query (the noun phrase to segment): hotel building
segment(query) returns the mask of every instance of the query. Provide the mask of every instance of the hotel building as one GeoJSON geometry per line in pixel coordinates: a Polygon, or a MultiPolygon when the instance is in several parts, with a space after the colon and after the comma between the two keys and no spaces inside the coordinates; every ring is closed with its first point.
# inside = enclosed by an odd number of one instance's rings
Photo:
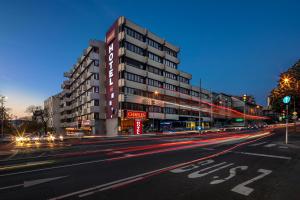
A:
{"type": "Polygon", "coordinates": [[[194,129],[200,126],[205,128],[210,127],[215,118],[222,125],[230,121],[230,118],[241,116],[233,112],[229,108],[233,108],[232,97],[212,92],[191,84],[192,74],[180,70],[179,47],[154,34],[150,31],[134,23],[122,16],[116,20],[106,33],[105,42],[92,40],[69,72],[63,74],[67,78],[62,85],[63,90],[60,94],[60,127],[67,132],[83,132],[91,134],[100,134],[112,136],[120,134],[126,134],[170,130],[175,128],[180,129],[194,129]]]}
{"type": "MultiPolygon", "coordinates": [[[[179,70],[180,61],[179,56],[180,49],[176,46],[156,35],[150,31],[135,24],[124,17],[119,17],[106,34],[106,52],[105,56],[106,64],[106,125],[108,135],[112,135],[122,132],[131,132],[134,124],[134,119],[127,114],[136,111],[144,112],[144,130],[151,130],[158,131],[171,126],[181,126],[194,128],[199,120],[199,112],[194,108],[199,108],[199,99],[203,102],[211,102],[211,95],[208,91],[190,84],[193,75],[179,70]]],[[[209,123],[211,120],[209,104],[202,104],[201,106],[200,121],[209,123]]]]}

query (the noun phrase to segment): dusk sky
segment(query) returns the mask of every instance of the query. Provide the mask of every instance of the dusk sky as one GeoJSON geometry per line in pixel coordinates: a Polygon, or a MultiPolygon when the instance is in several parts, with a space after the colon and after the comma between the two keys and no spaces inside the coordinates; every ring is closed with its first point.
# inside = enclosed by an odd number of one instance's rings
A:
{"type": "Polygon", "coordinates": [[[89,39],[97,39],[104,40],[105,33],[111,24],[120,16],[124,16],[181,48],[179,69],[190,73],[194,76],[192,83],[196,85],[201,77],[204,88],[236,95],[253,94],[258,102],[265,105],[267,95],[276,84],[278,75],[297,61],[300,57],[300,19],[299,15],[300,1],[215,1],[211,0],[203,1],[169,1],[153,0],[149,1],[85,0],[44,0],[40,1],[22,0],[0,0],[0,94],[8,96],[7,104],[15,115],[23,116],[25,108],[30,104],[41,105],[46,98],[61,91],[60,85],[64,79],[63,72],[68,71],[82,53],[83,49],[87,47],[89,39]]]}

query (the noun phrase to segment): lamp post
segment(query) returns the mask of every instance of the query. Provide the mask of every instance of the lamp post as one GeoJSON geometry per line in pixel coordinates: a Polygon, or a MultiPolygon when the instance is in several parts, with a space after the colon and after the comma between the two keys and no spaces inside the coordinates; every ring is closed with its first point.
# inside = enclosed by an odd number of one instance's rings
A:
{"type": "MultiPolygon", "coordinates": [[[[152,93],[152,102],[151,100],[152,104],[152,110],[154,114],[154,97],[158,95],[159,93],[160,92],[156,91],[152,93]]],[[[152,129],[154,132],[155,123],[154,116],[153,114],[152,123],[152,129]]]]}
{"type": "Polygon", "coordinates": [[[243,114],[244,128],[246,125],[246,106],[247,96],[245,93],[243,96],[244,106],[243,110],[243,114]]]}
{"type": "Polygon", "coordinates": [[[3,138],[4,136],[4,104],[6,98],[7,100],[7,97],[5,96],[0,96],[1,108],[1,134],[3,138]]]}

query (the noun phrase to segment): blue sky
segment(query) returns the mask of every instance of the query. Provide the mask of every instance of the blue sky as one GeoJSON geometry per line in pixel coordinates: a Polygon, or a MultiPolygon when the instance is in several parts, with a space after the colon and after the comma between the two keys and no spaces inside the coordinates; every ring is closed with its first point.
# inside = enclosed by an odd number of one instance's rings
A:
{"type": "Polygon", "coordinates": [[[285,70],[300,58],[300,22],[299,17],[300,1],[216,1],[212,0],[202,1],[173,1],[169,0],[161,1],[88,0],[33,0],[0,0],[0,93],[9,97],[8,104],[18,116],[23,115],[24,109],[30,104],[41,104],[45,98],[60,91],[60,85],[63,80],[63,72],[69,70],[88,43],[89,38],[104,39],[105,32],[118,16],[123,15],[171,42],[181,47],[180,57],[181,63],[179,68],[193,74],[193,83],[197,85],[200,77],[205,88],[238,95],[246,93],[254,95],[259,103],[265,104],[267,94],[276,84],[278,74],[285,70]]]}

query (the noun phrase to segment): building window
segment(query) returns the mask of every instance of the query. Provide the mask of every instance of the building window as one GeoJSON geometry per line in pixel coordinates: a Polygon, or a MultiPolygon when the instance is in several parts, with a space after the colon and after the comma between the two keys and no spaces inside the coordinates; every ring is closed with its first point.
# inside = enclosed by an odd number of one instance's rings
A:
{"type": "Polygon", "coordinates": [[[185,78],[186,77],[179,76],[178,79],[179,81],[185,83],[189,84],[189,79],[185,78]]]}
{"type": "Polygon", "coordinates": [[[178,91],[181,93],[189,95],[189,90],[185,88],[179,87],[178,91]]]}
{"type": "Polygon", "coordinates": [[[99,60],[95,59],[97,60],[94,60],[94,64],[95,66],[99,66],[99,60]]]}
{"type": "Polygon", "coordinates": [[[99,75],[100,74],[97,73],[93,74],[95,80],[99,80],[99,75]]]}
{"type": "Polygon", "coordinates": [[[191,96],[198,97],[199,97],[199,92],[193,91],[192,89],[191,94],[191,96]]]}
{"type": "Polygon", "coordinates": [[[168,60],[164,59],[164,63],[165,65],[175,69],[177,69],[177,65],[175,63],[168,60]]]}
{"type": "Polygon", "coordinates": [[[94,119],[97,120],[99,119],[99,113],[94,113],[94,119]]]}
{"type": "Polygon", "coordinates": [[[168,54],[174,57],[177,57],[177,52],[174,51],[166,47],[165,46],[163,50],[168,54]]]}
{"type": "Polygon", "coordinates": [[[125,72],[125,79],[136,82],[143,83],[144,83],[144,78],[141,76],[127,72],[125,72]]]}
{"type": "Polygon", "coordinates": [[[94,100],[94,106],[99,106],[99,100],[95,99],[97,100],[94,100]]]}
{"type": "Polygon", "coordinates": [[[162,87],[162,83],[159,81],[151,79],[147,79],[147,83],[148,85],[161,88],[162,87]]]}
{"type": "Polygon", "coordinates": [[[140,33],[139,33],[136,31],[130,28],[126,27],[124,27],[124,29],[127,35],[131,35],[130,36],[141,41],[143,41],[143,35],[140,33]]]}
{"type": "Polygon", "coordinates": [[[157,42],[151,39],[147,38],[146,37],[146,42],[148,45],[153,47],[159,50],[162,50],[161,46],[162,48],[161,44],[160,44],[157,42]]]}
{"type": "Polygon", "coordinates": [[[143,63],[141,63],[137,61],[126,57],[125,60],[125,62],[126,64],[140,69],[144,69],[144,67],[143,63]]]}
{"type": "Polygon", "coordinates": [[[125,48],[130,51],[131,51],[140,55],[143,55],[143,49],[137,46],[127,42],[125,42],[125,48]]]}
{"type": "Polygon", "coordinates": [[[176,91],[176,86],[171,84],[165,83],[164,84],[164,89],[175,91],[176,91]]]}
{"type": "Polygon", "coordinates": [[[160,63],[162,63],[162,58],[154,54],[149,52],[148,55],[150,59],[160,63]]]}
{"type": "Polygon", "coordinates": [[[99,87],[95,86],[94,89],[94,93],[99,93],[99,87]]]}
{"type": "Polygon", "coordinates": [[[164,113],[169,114],[177,114],[177,110],[174,108],[165,107],[164,109],[164,113]]]}
{"type": "Polygon", "coordinates": [[[177,80],[177,75],[174,74],[169,72],[164,72],[164,76],[171,79],[176,80],[177,80]]]}
{"type": "Polygon", "coordinates": [[[155,74],[160,75],[162,75],[162,70],[159,69],[155,67],[149,66],[148,67],[148,71],[155,74]]]}

